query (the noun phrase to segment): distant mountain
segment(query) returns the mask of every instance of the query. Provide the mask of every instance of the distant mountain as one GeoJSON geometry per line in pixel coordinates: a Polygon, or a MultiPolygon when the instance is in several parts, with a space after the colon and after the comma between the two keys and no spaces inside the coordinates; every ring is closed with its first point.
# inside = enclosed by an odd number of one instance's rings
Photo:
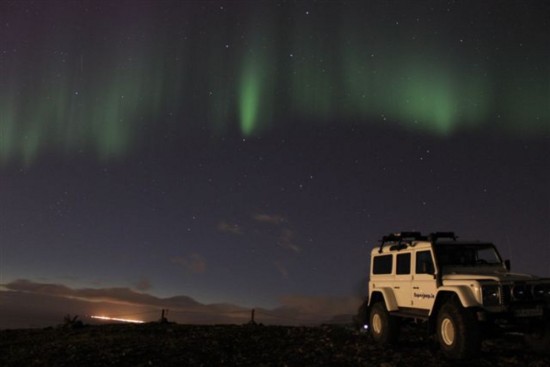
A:
{"type": "Polygon", "coordinates": [[[199,307],[203,306],[203,305],[192,298],[187,296],[182,295],[178,295],[180,296],[176,296],[162,299],[159,300],[164,304],[168,305],[172,305],[176,307],[199,307]]]}
{"type": "MultiPolygon", "coordinates": [[[[227,303],[203,304],[186,295],[162,298],[123,287],[105,288],[90,288],[74,289],[61,284],[40,283],[27,280],[17,280],[6,284],[0,290],[0,328],[20,328],[53,326],[62,322],[65,315],[77,315],[86,323],[95,322],[90,316],[101,316],[146,321],[158,321],[161,316],[161,310],[168,310],[166,316],[169,321],[186,324],[241,324],[249,322],[252,317],[252,308],[227,303]]],[[[318,325],[322,323],[345,324],[350,323],[352,317],[345,312],[356,309],[354,298],[336,297],[320,297],[292,296],[282,299],[283,306],[272,309],[254,308],[254,318],[257,323],[283,325],[318,325]]]]}

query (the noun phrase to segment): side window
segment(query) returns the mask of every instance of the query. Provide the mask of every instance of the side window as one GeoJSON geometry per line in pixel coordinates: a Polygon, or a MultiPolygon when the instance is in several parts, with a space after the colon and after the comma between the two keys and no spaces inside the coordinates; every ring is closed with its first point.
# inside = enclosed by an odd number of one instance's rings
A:
{"type": "Polygon", "coordinates": [[[377,256],[373,258],[373,274],[391,274],[392,270],[392,254],[388,255],[377,256]]]}
{"type": "Polygon", "coordinates": [[[433,274],[434,272],[434,267],[431,254],[430,251],[420,251],[416,253],[416,274],[433,274]]]}
{"type": "Polygon", "coordinates": [[[396,260],[396,274],[410,274],[411,270],[411,254],[409,253],[405,253],[401,254],[398,254],[396,260]]]}

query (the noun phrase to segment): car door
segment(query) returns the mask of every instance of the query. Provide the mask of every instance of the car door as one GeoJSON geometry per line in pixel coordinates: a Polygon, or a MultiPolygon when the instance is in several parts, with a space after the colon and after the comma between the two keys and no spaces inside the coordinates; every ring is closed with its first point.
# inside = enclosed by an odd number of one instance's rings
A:
{"type": "Polygon", "coordinates": [[[412,259],[411,252],[406,252],[402,253],[398,253],[396,256],[396,264],[395,268],[396,270],[394,283],[393,288],[397,303],[399,308],[406,307],[412,307],[410,296],[411,292],[411,285],[412,275],[411,271],[412,263],[412,259]]]}
{"type": "Polygon", "coordinates": [[[411,297],[414,309],[415,308],[430,310],[432,307],[437,289],[437,282],[434,273],[434,264],[432,250],[420,250],[415,253],[414,260],[414,273],[412,282],[411,297]]]}

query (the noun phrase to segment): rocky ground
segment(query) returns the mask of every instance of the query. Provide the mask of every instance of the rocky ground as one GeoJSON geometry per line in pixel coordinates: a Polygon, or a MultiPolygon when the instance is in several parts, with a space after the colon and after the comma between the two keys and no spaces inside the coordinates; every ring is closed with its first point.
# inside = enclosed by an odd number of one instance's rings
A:
{"type": "MultiPolygon", "coordinates": [[[[0,366],[211,366],[377,366],[381,367],[402,366],[449,366],[456,365],[444,359],[440,352],[429,343],[422,330],[411,328],[404,330],[398,347],[388,348],[376,346],[368,336],[353,329],[338,326],[300,327],[234,325],[214,326],[196,326],[169,324],[145,324],[139,325],[120,324],[63,328],[0,330],[0,366]]],[[[518,336],[510,336],[484,342],[480,358],[462,363],[468,366],[550,366],[550,358],[534,354],[526,349],[518,336]]]]}

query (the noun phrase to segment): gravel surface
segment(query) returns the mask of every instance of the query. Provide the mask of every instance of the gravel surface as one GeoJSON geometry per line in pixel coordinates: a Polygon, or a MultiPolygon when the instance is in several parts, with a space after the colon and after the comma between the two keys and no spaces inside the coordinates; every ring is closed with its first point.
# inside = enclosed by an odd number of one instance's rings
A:
{"type": "MultiPolygon", "coordinates": [[[[336,326],[300,327],[232,325],[214,326],[195,326],[171,324],[146,324],[138,325],[121,324],[113,325],[86,326],[75,329],[58,328],[7,330],[0,330],[0,366],[240,366],[377,366],[381,367],[404,366],[453,366],[458,364],[447,361],[419,329],[410,328],[403,330],[399,346],[390,348],[377,346],[367,335],[348,328],[336,326]]],[[[525,348],[519,336],[510,336],[506,338],[485,341],[479,358],[461,363],[466,366],[550,366],[550,357],[536,355],[525,348]]]]}

